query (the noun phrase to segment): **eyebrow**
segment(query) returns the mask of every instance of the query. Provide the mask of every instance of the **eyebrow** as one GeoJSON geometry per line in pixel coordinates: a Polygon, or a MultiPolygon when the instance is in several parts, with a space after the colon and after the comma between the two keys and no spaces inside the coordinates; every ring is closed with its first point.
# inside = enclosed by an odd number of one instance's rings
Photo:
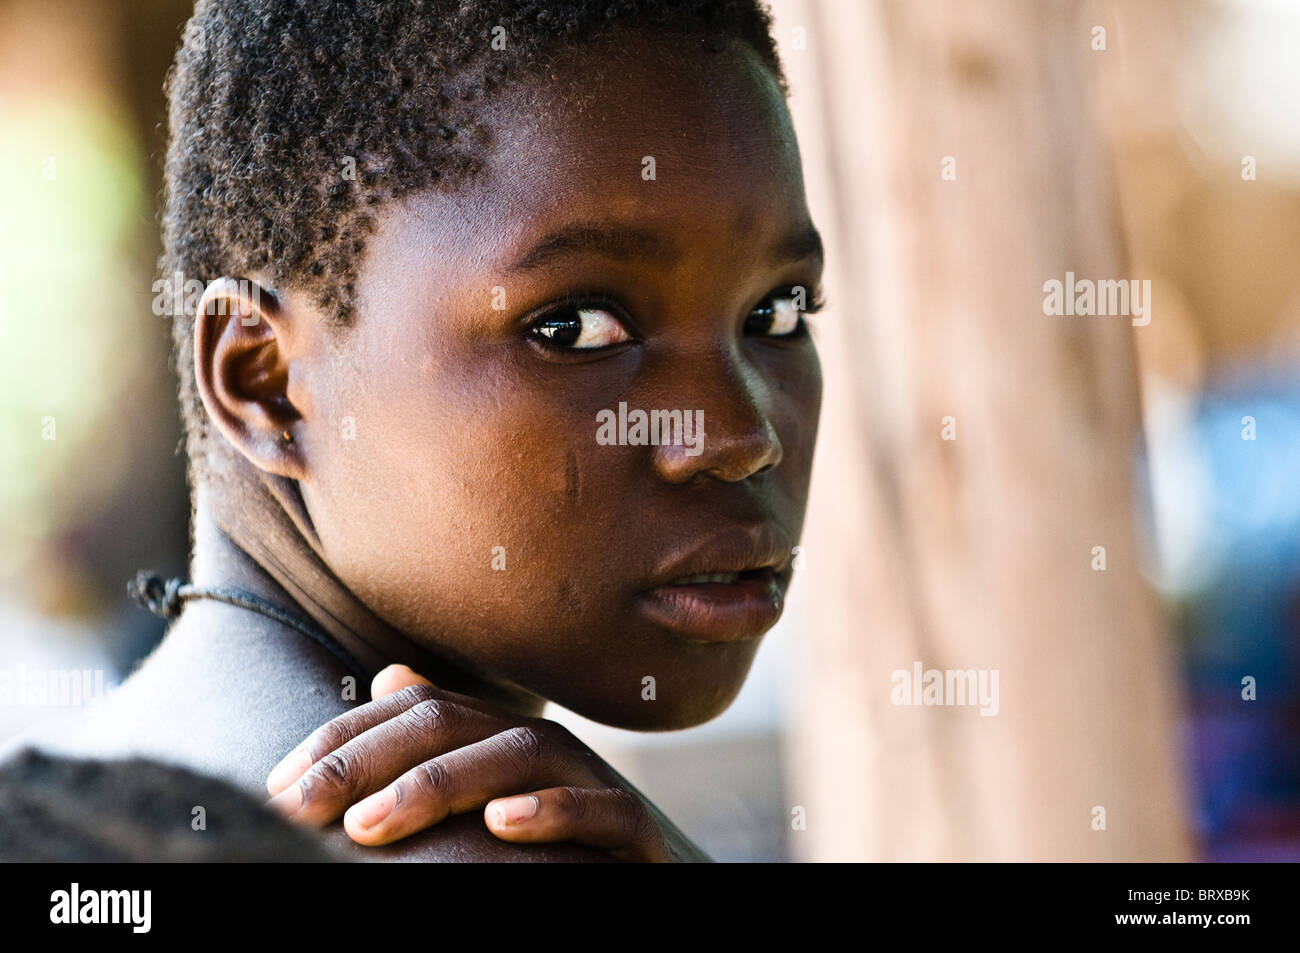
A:
{"type": "MultiPolygon", "coordinates": [[[[561,227],[545,235],[507,269],[510,274],[538,270],[564,257],[576,254],[596,255],[618,261],[636,261],[668,266],[682,258],[681,247],[653,231],[633,226],[613,227],[589,223],[577,223],[561,227]]],[[[819,232],[809,223],[805,223],[801,228],[782,237],[773,249],[773,258],[782,263],[799,261],[811,257],[820,261],[824,258],[823,244],[819,232]]]]}
{"type": "Polygon", "coordinates": [[[774,253],[774,259],[784,263],[801,261],[806,258],[813,258],[820,262],[824,261],[824,246],[819,231],[810,223],[805,223],[802,227],[786,235],[777,243],[774,253]]]}
{"type": "Polygon", "coordinates": [[[647,261],[660,264],[671,264],[681,256],[672,243],[648,230],[635,227],[613,227],[584,223],[566,225],[547,234],[509,268],[510,273],[538,270],[559,258],[579,253],[596,255],[619,261],[647,261]]]}

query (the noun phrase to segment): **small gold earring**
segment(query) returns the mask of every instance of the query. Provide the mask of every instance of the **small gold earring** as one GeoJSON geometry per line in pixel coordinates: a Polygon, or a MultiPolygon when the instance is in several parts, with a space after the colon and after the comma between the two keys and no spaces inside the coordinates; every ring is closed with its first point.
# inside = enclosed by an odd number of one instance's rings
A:
{"type": "Polygon", "coordinates": [[[283,431],[282,436],[283,440],[287,443],[292,443],[293,439],[292,435],[287,431],[283,431]]]}

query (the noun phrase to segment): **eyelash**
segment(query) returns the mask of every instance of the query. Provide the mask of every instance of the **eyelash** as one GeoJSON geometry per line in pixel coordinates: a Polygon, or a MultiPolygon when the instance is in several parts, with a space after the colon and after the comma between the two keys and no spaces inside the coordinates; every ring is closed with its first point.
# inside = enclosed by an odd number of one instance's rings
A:
{"type": "MultiPolygon", "coordinates": [[[[575,293],[563,297],[527,320],[526,333],[535,344],[551,351],[575,354],[586,352],[597,353],[627,342],[620,342],[596,348],[579,348],[555,343],[540,333],[539,328],[549,320],[578,310],[601,310],[609,312],[631,336],[630,322],[625,311],[606,295],[588,293],[575,293]]],[[[812,300],[804,309],[798,309],[798,322],[794,330],[783,335],[756,335],[773,341],[782,342],[798,340],[808,337],[807,316],[817,314],[825,308],[824,292],[817,286],[812,293],[812,300]]],[[[761,307],[776,300],[794,297],[793,289],[807,286],[794,284],[775,289],[758,302],[746,317],[746,322],[761,307]]]]}
{"type": "MultiPolygon", "coordinates": [[[[812,295],[812,300],[803,309],[796,309],[797,323],[793,330],[783,335],[773,335],[761,334],[757,337],[780,343],[801,340],[810,336],[806,317],[821,312],[825,306],[824,292],[819,286],[815,286],[812,295]]],[[[781,287],[771,292],[757,304],[746,317],[746,323],[761,306],[777,300],[796,297],[793,293],[795,288],[802,288],[807,291],[806,286],[796,284],[781,287]]]]}
{"type": "Polygon", "coordinates": [[[609,312],[632,338],[631,323],[624,310],[608,296],[597,293],[574,293],[563,297],[549,305],[542,311],[526,319],[526,333],[535,344],[548,350],[568,354],[597,353],[618,345],[614,344],[599,348],[579,348],[555,343],[544,336],[538,330],[545,322],[570,313],[583,310],[599,310],[609,312]]]}

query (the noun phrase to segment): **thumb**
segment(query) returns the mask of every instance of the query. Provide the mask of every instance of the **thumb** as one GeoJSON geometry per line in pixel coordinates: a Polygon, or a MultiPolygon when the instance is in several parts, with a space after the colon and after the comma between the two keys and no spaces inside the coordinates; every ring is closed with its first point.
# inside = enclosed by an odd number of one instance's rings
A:
{"type": "Polygon", "coordinates": [[[371,699],[378,699],[406,687],[414,685],[424,685],[433,686],[432,682],[416,673],[406,665],[400,664],[391,664],[379,672],[372,681],[371,688],[371,699]]]}

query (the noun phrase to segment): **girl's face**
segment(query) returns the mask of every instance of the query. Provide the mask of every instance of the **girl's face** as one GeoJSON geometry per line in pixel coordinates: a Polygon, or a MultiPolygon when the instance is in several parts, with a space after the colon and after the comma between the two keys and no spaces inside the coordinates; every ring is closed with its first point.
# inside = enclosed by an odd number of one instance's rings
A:
{"type": "Polygon", "coordinates": [[[320,336],[295,362],[290,394],[302,415],[303,493],[333,571],[375,612],[429,649],[481,675],[539,695],[606,724],[645,729],[687,728],[721,713],[740,690],[761,636],[779,617],[803,520],[821,396],[819,361],[795,308],[811,306],[819,290],[822,253],[805,204],[797,145],[781,94],[748,48],[699,57],[663,41],[627,35],[555,60],[542,79],[496,97],[488,115],[493,141],[484,173],[453,189],[428,191],[383,213],[360,270],[356,326],[340,333],[315,320],[297,326],[320,336]],[[650,444],[653,411],[675,411],[683,426],[650,444]]]}

